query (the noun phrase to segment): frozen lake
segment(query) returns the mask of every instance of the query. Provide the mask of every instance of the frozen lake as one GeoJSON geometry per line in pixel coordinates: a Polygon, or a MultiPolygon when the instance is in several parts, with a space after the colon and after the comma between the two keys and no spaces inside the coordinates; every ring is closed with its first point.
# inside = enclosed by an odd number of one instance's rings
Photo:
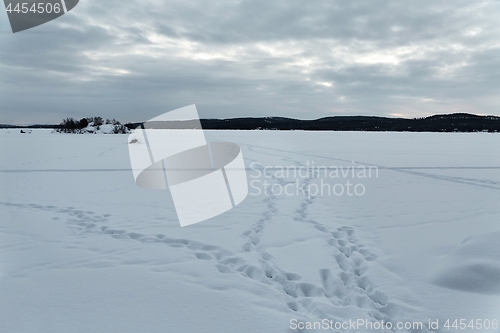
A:
{"type": "Polygon", "coordinates": [[[451,327],[455,318],[469,325],[466,331],[500,332],[494,321],[500,318],[500,135],[484,133],[415,133],[232,131],[205,131],[208,140],[233,142],[241,146],[251,184],[249,196],[238,206],[221,216],[181,229],[168,191],[144,190],[135,185],[130,166],[126,135],[84,135],[56,134],[46,130],[35,130],[30,134],[20,134],[18,130],[1,130],[0,196],[0,332],[229,332],[344,332],[397,331],[393,329],[346,328],[335,330],[334,324],[360,320],[367,322],[422,323],[424,327],[399,331],[428,332],[428,322],[439,320],[437,331],[445,331],[448,319],[451,331],[465,331],[451,327]],[[307,329],[306,325],[328,320],[334,329],[307,329]],[[357,173],[364,169],[372,174],[357,173]]]}

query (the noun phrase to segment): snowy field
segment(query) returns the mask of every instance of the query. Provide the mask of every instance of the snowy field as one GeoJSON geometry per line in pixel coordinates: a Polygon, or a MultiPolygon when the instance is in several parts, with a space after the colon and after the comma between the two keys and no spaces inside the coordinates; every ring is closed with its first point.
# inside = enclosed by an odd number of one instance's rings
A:
{"type": "Polygon", "coordinates": [[[500,135],[484,133],[406,133],[235,131],[206,131],[207,140],[233,142],[241,146],[253,186],[244,202],[225,214],[181,229],[168,191],[143,190],[134,184],[127,148],[127,135],[71,135],[35,129],[31,134],[20,134],[18,130],[0,130],[0,210],[0,333],[49,332],[53,333],[144,332],[232,333],[239,332],[444,332],[447,319],[453,332],[500,332],[493,322],[500,319],[500,135]],[[377,323],[423,323],[423,328],[399,329],[356,327],[334,328],[350,320],[377,323]],[[329,171],[371,168],[371,177],[349,173],[336,178],[317,167],[327,167],[329,171]],[[347,181],[357,185],[358,194],[338,192],[347,181]],[[307,329],[306,325],[328,321],[334,329],[307,329]],[[326,183],[336,187],[337,193],[314,193],[326,183]],[[307,171],[307,175],[279,173],[283,169],[307,171]],[[273,191],[256,193],[265,180],[273,191]],[[438,321],[438,328],[428,328],[428,321],[438,321]],[[278,193],[289,184],[289,193],[278,193]],[[491,329],[478,328],[480,322],[491,329]],[[460,318],[467,328],[460,329],[460,318]]]}

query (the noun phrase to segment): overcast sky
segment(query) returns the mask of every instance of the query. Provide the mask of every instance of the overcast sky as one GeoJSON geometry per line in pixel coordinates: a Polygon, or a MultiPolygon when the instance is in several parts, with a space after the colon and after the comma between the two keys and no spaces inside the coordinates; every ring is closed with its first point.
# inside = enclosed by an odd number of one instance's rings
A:
{"type": "Polygon", "coordinates": [[[146,120],[164,112],[195,103],[202,118],[224,118],[248,116],[282,116],[309,119],[335,115],[368,115],[418,117],[439,113],[461,112],[500,115],[500,1],[391,1],[265,0],[233,1],[89,0],[82,0],[72,11],[56,20],[23,32],[12,34],[5,10],[0,15],[0,123],[59,123],[62,118],[70,116],[77,118],[96,115],[127,121],[146,120]]]}

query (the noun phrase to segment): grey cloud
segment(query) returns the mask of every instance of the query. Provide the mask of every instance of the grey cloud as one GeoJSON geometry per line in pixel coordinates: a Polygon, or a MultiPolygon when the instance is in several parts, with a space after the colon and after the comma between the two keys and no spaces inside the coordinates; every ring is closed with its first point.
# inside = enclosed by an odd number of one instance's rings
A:
{"type": "MultiPolygon", "coordinates": [[[[55,122],[66,116],[79,117],[97,115],[131,121],[147,119],[174,108],[196,103],[202,117],[226,117],[275,115],[302,118],[313,118],[338,114],[403,115],[412,117],[430,114],[460,111],[500,115],[498,91],[500,56],[500,28],[497,23],[500,5],[497,1],[458,2],[434,1],[305,1],[293,0],[213,1],[209,2],[179,1],[109,1],[85,0],[68,14],[44,26],[16,34],[0,33],[0,96],[3,122],[55,122]]],[[[7,29],[6,18],[0,17],[0,29],[7,29]]]]}

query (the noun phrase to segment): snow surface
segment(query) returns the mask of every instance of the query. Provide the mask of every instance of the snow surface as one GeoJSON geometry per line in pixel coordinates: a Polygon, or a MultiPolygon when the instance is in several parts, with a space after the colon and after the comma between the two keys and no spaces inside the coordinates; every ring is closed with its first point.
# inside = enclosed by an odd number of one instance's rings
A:
{"type": "MultiPolygon", "coordinates": [[[[364,183],[367,192],[362,196],[334,195],[249,195],[242,204],[222,215],[186,228],[180,228],[168,191],[143,190],[135,185],[129,163],[126,135],[101,136],[59,135],[42,129],[25,136],[14,130],[1,130],[0,196],[0,332],[209,332],[300,332],[290,328],[290,321],[353,320],[419,321],[455,319],[500,319],[500,135],[484,133],[386,133],[348,132],[206,131],[207,140],[236,142],[242,149],[250,174],[269,166],[267,181],[283,186],[297,181],[302,185],[318,184],[319,177],[278,177],[272,172],[281,166],[303,167],[309,163],[327,167],[378,166],[378,178],[350,180],[364,183]]],[[[500,332],[496,329],[473,332],[500,332]]]]}

